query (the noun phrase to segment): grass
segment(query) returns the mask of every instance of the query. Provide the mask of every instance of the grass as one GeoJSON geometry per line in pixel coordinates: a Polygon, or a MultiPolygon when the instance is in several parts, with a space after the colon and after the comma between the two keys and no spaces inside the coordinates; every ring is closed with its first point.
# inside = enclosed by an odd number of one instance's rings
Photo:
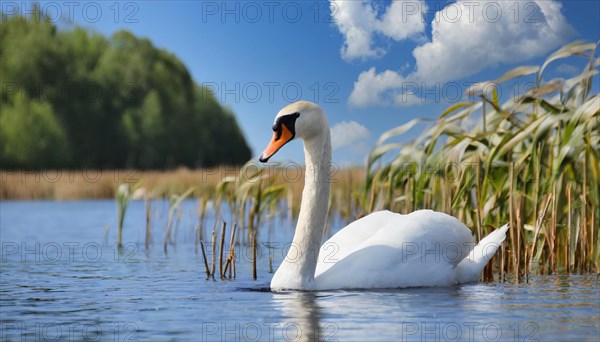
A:
{"type": "Polygon", "coordinates": [[[0,171],[0,200],[13,199],[41,199],[64,200],[93,199],[102,199],[113,198],[119,185],[123,183],[135,184],[139,187],[148,190],[150,196],[156,198],[169,198],[173,194],[181,194],[191,187],[196,187],[195,194],[203,193],[212,196],[215,191],[215,187],[223,176],[237,173],[240,168],[219,168],[204,170],[192,170],[184,168],[167,171],[111,170],[66,170],[26,171],[0,171]]]}
{"type": "MultiPolygon", "coordinates": [[[[478,239],[508,221],[511,227],[505,253],[500,253],[502,272],[512,272],[517,280],[534,273],[545,274],[599,271],[598,245],[600,138],[600,96],[589,93],[600,62],[595,56],[597,45],[577,42],[565,46],[550,56],[543,65],[522,67],[511,70],[494,81],[480,83],[467,91],[476,100],[454,104],[444,112],[412,142],[405,144],[394,142],[394,138],[420,123],[416,120],[384,133],[369,156],[362,202],[366,213],[384,208],[404,213],[425,207],[452,214],[471,227],[478,239]],[[567,80],[544,80],[544,71],[551,62],[571,56],[580,56],[588,61],[581,74],[567,80]],[[534,78],[534,86],[523,95],[512,97],[500,104],[497,89],[507,80],[534,78]]],[[[491,263],[484,274],[491,275],[491,263]]]]}
{"type": "MultiPolygon", "coordinates": [[[[348,223],[373,211],[386,209],[405,214],[424,207],[453,215],[470,227],[478,240],[506,222],[511,226],[506,242],[484,272],[484,279],[511,277],[517,281],[526,280],[530,274],[587,273],[600,271],[599,245],[600,189],[600,95],[592,93],[592,82],[598,71],[597,45],[576,42],[565,46],[550,56],[542,65],[517,67],[492,81],[479,83],[466,91],[469,101],[453,104],[433,121],[414,120],[385,132],[370,153],[365,167],[338,170],[333,174],[330,213],[338,215],[348,223]],[[544,72],[551,63],[566,57],[584,58],[587,62],[580,74],[566,80],[544,78],[544,72]],[[502,100],[499,91],[506,82],[529,81],[534,85],[526,92],[502,100]],[[400,136],[419,127],[421,134],[407,144],[400,136]]],[[[181,201],[188,196],[198,198],[198,223],[195,242],[205,255],[203,237],[207,203],[214,202],[217,219],[212,230],[211,250],[216,251],[217,223],[226,220],[239,230],[231,239],[225,269],[236,271],[233,250],[236,242],[255,246],[262,225],[277,215],[298,217],[304,170],[298,167],[258,167],[259,163],[250,163],[241,168],[224,167],[210,170],[124,171],[0,172],[0,199],[53,199],[114,198],[120,184],[129,183],[134,191],[131,198],[173,198],[164,243],[165,251],[171,240],[173,223],[181,201]],[[220,205],[225,202],[231,210],[231,217],[221,217],[220,205]]],[[[214,278],[216,261],[214,252],[211,266],[204,256],[206,273],[214,278]]],[[[220,245],[223,254],[225,229],[221,231],[220,245]]],[[[221,279],[226,271],[220,266],[221,279]]]]}

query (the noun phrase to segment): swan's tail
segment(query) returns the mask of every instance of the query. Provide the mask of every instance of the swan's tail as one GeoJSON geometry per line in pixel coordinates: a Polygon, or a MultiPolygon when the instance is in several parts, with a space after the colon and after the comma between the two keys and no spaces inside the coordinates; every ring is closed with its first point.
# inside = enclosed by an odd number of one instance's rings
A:
{"type": "Polygon", "coordinates": [[[457,283],[471,282],[479,280],[480,274],[485,266],[495,253],[505,239],[509,226],[508,224],[507,224],[497,229],[484,238],[471,250],[470,254],[457,265],[458,275],[457,283]]]}

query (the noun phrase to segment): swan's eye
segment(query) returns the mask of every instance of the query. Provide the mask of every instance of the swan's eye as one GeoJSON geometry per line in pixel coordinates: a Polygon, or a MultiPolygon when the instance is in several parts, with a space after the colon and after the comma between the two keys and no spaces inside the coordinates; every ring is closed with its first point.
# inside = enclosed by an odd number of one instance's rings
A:
{"type": "Polygon", "coordinates": [[[282,133],[282,129],[281,124],[285,125],[290,132],[291,132],[293,137],[295,134],[295,123],[296,119],[300,116],[300,113],[292,113],[294,114],[290,114],[282,116],[276,119],[275,123],[272,127],[273,131],[276,132],[276,137],[275,141],[279,140],[281,137],[282,133]]]}

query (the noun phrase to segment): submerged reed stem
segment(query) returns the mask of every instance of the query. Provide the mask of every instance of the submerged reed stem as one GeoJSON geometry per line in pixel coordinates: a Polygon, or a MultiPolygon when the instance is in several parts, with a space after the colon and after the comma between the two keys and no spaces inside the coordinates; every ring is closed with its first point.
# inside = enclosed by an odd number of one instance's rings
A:
{"type": "Polygon", "coordinates": [[[151,241],[151,202],[150,198],[146,193],[145,199],[146,227],[145,242],[145,246],[146,250],[149,250],[149,248],[151,241]]]}
{"type": "Polygon", "coordinates": [[[222,227],[220,245],[220,252],[219,250],[220,255],[219,260],[219,264],[220,278],[222,279],[225,277],[224,272],[223,263],[224,245],[226,229],[226,222],[223,222],[222,227]]]}
{"type": "Polygon", "coordinates": [[[207,275],[207,279],[210,278],[211,274],[208,263],[205,251],[204,243],[201,239],[200,243],[203,259],[205,267],[205,270],[207,275]]]}
{"type": "Polygon", "coordinates": [[[214,229],[211,236],[212,238],[211,237],[212,258],[211,275],[214,280],[215,269],[216,261],[216,232],[214,229]]]}
{"type": "Polygon", "coordinates": [[[254,232],[252,236],[252,274],[253,280],[256,280],[257,278],[256,257],[257,253],[256,248],[257,250],[256,232],[254,232]]]}

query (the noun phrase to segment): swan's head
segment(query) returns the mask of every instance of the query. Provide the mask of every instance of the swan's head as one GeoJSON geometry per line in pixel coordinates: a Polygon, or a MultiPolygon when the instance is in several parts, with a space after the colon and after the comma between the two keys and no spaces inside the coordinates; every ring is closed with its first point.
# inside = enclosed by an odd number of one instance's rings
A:
{"type": "Polygon", "coordinates": [[[307,140],[321,135],[328,134],[329,126],[324,112],[317,104],[307,101],[298,101],[287,106],[280,110],[276,117],[272,127],[274,134],[269,144],[258,159],[262,162],[266,162],[282,147],[289,142],[297,138],[307,140]]]}

